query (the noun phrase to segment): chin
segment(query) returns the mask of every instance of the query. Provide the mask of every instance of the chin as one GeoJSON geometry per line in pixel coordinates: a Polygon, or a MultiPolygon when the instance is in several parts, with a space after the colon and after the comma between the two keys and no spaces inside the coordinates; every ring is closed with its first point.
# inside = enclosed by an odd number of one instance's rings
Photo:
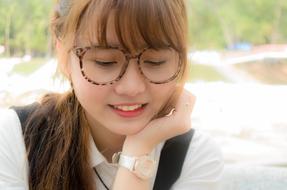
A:
{"type": "Polygon", "coordinates": [[[140,122],[137,122],[133,123],[128,123],[118,124],[118,123],[114,125],[115,126],[109,129],[114,133],[121,135],[125,135],[127,136],[134,135],[138,133],[143,130],[148,123],[149,122],[145,122],[139,123],[140,122]]]}

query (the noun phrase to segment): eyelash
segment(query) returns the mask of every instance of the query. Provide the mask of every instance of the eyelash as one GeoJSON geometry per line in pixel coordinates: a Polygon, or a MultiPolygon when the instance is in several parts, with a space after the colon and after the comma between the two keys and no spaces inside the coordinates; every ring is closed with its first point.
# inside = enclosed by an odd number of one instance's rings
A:
{"type": "Polygon", "coordinates": [[[161,65],[167,62],[165,61],[157,61],[159,62],[155,61],[144,61],[144,63],[148,63],[152,65],[161,65]]]}
{"type": "Polygon", "coordinates": [[[110,66],[113,65],[118,63],[116,62],[111,62],[99,61],[95,61],[96,64],[103,66],[110,66]]]}

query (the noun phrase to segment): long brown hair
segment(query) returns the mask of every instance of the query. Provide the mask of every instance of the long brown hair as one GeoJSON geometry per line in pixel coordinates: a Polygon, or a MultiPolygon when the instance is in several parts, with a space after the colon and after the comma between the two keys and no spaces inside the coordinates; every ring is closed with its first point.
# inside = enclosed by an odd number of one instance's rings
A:
{"type": "MultiPolygon", "coordinates": [[[[107,24],[109,16],[113,14],[115,21],[114,23],[117,36],[122,46],[129,50],[140,48],[139,43],[139,38],[146,44],[151,47],[158,48],[168,45],[178,51],[180,55],[183,67],[180,75],[178,81],[183,81],[186,71],[187,62],[186,58],[187,50],[186,44],[187,26],[187,21],[184,0],[72,0],[60,0],[52,16],[51,29],[54,39],[60,40],[63,45],[61,52],[58,52],[59,62],[59,66],[62,72],[69,78],[67,70],[70,50],[82,36],[89,38],[92,44],[92,39],[96,37],[100,45],[107,45],[107,24]]],[[[35,189],[55,190],[90,189],[95,188],[95,184],[90,163],[89,146],[89,129],[84,116],[84,111],[72,90],[62,94],[49,94],[44,96],[39,106],[31,116],[26,125],[24,133],[24,138],[28,154],[29,168],[29,189],[35,189]]]]}

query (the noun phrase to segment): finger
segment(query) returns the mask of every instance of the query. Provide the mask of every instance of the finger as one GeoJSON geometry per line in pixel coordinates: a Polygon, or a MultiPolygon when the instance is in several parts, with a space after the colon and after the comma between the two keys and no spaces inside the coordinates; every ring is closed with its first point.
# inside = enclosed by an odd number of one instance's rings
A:
{"type": "Polygon", "coordinates": [[[162,141],[186,132],[191,128],[191,113],[194,106],[195,100],[195,96],[191,94],[191,93],[187,91],[183,91],[179,98],[177,103],[174,109],[171,110],[169,114],[168,114],[164,117],[158,118],[150,122],[148,127],[144,130],[150,134],[156,134],[157,138],[151,139],[149,140],[151,141],[160,142],[162,141]]]}
{"type": "Polygon", "coordinates": [[[181,114],[188,113],[189,115],[192,111],[193,110],[196,98],[192,93],[186,90],[184,90],[181,95],[179,99],[177,104],[176,105],[175,110],[181,114]]]}
{"type": "Polygon", "coordinates": [[[169,117],[172,116],[175,111],[175,108],[172,108],[170,112],[166,115],[165,116],[165,117],[169,117]]]}

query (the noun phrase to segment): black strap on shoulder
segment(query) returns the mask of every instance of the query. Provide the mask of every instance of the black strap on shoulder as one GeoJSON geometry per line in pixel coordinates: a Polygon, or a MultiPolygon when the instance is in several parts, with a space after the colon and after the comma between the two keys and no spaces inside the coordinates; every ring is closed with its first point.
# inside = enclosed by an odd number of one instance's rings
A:
{"type": "Polygon", "coordinates": [[[35,102],[35,103],[29,105],[23,106],[12,106],[11,109],[14,109],[18,116],[20,121],[23,133],[24,133],[25,126],[26,124],[26,120],[27,120],[29,115],[39,106],[39,103],[35,102]]]}
{"type": "Polygon", "coordinates": [[[178,178],[180,176],[184,160],[192,138],[194,133],[194,129],[192,129],[186,133],[183,134],[170,139],[166,141],[162,150],[161,153],[158,169],[155,182],[154,185],[153,190],[169,190],[178,178]]]}

